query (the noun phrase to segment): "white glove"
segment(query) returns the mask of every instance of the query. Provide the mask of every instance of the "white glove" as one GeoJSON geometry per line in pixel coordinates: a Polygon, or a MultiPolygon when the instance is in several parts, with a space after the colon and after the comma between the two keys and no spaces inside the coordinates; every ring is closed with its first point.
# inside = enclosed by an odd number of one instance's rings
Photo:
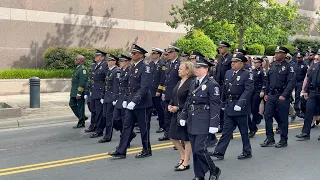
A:
{"type": "Polygon", "coordinates": [[[303,97],[304,95],[304,93],[302,91],[300,94],[300,97],[303,97]]]}
{"type": "Polygon", "coordinates": [[[234,111],[241,111],[241,107],[237,105],[234,106],[234,111]]]}
{"type": "Polygon", "coordinates": [[[92,92],[90,92],[90,96],[92,96],[92,92]]]}
{"type": "Polygon", "coordinates": [[[123,101],[122,106],[124,107],[122,108],[127,108],[127,101],[123,101]]]}
{"type": "Polygon", "coordinates": [[[136,104],[134,102],[130,102],[127,107],[127,109],[132,110],[133,110],[136,104]]]}
{"type": "Polygon", "coordinates": [[[117,100],[112,102],[112,103],[114,107],[117,102],[117,100]]]}
{"type": "Polygon", "coordinates": [[[209,127],[209,133],[214,134],[218,132],[218,128],[214,127],[209,127]]]}
{"type": "Polygon", "coordinates": [[[186,124],[186,120],[180,120],[179,122],[181,126],[185,126],[186,124]]]}
{"type": "Polygon", "coordinates": [[[224,111],[226,109],[224,108],[220,108],[224,111]]]}
{"type": "Polygon", "coordinates": [[[84,95],[84,99],[86,100],[88,96],[86,95],[84,95]]]}
{"type": "Polygon", "coordinates": [[[105,103],[104,102],[104,99],[100,99],[101,104],[105,103]]]}

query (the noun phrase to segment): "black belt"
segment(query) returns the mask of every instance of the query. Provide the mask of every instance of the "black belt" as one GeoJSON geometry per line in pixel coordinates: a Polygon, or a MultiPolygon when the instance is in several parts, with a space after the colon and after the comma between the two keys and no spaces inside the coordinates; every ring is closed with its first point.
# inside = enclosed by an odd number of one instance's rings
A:
{"type": "Polygon", "coordinates": [[[190,106],[189,104],[189,109],[190,111],[203,110],[209,110],[210,108],[210,106],[208,105],[195,105],[191,104],[190,106]]]}
{"type": "Polygon", "coordinates": [[[256,86],[258,87],[254,87],[254,91],[261,91],[262,87],[263,86],[256,86]]]}
{"type": "Polygon", "coordinates": [[[280,89],[276,88],[274,89],[273,89],[270,91],[272,95],[273,94],[279,94],[284,92],[284,89],[280,89]]]}
{"type": "Polygon", "coordinates": [[[92,84],[98,83],[97,84],[106,82],[104,81],[92,81],[92,84]]]}
{"type": "Polygon", "coordinates": [[[128,88],[129,93],[133,93],[138,92],[139,89],[135,88],[128,88]]]}
{"type": "Polygon", "coordinates": [[[227,95],[227,100],[230,101],[239,100],[240,96],[238,95],[227,95]]]}

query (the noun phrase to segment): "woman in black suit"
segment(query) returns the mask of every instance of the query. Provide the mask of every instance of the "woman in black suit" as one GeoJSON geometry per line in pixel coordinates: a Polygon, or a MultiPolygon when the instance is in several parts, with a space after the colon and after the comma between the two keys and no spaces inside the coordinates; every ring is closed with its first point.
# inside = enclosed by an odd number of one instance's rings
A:
{"type": "Polygon", "coordinates": [[[181,157],[179,162],[175,167],[175,171],[183,171],[189,169],[190,167],[189,163],[191,151],[191,146],[188,135],[187,128],[186,126],[182,127],[179,123],[179,118],[177,118],[181,112],[183,108],[188,95],[190,86],[194,76],[194,65],[190,62],[182,62],[179,68],[179,75],[181,79],[177,84],[173,91],[174,99],[170,101],[168,108],[169,112],[173,113],[170,126],[169,133],[169,137],[179,152],[181,157]],[[182,145],[183,141],[185,145],[185,150],[182,145]]]}

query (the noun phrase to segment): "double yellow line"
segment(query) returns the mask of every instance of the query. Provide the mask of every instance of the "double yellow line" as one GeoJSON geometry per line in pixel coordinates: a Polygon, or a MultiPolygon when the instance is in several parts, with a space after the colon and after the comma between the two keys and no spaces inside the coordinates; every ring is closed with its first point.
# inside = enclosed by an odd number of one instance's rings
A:
{"type": "MultiPolygon", "coordinates": [[[[0,169],[0,176],[4,176],[9,175],[22,173],[27,172],[40,170],[58,167],[88,162],[111,158],[111,156],[109,156],[107,152],[106,153],[102,153],[79,157],[60,160],[41,163],[27,165],[8,168],[0,169]]],[[[167,142],[169,143],[164,143],[153,145],[152,146],[152,150],[159,150],[163,149],[172,148],[173,146],[171,142],[167,142]]],[[[128,149],[127,155],[139,153],[141,151],[141,147],[137,147],[139,148],[132,148],[128,149]]],[[[289,129],[296,129],[302,127],[303,124],[294,124],[289,126],[289,129]]],[[[259,130],[256,134],[261,134],[265,133],[265,129],[261,129],[263,130],[259,130]]],[[[240,137],[240,133],[238,131],[237,133],[233,133],[234,137],[240,137]]],[[[221,138],[221,135],[218,135],[217,138],[221,138]]]]}

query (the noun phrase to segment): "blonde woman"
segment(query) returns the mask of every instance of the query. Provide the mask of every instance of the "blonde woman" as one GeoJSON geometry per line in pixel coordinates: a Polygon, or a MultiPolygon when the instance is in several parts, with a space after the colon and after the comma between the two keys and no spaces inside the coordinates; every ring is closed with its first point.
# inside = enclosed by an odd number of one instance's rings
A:
{"type": "Polygon", "coordinates": [[[175,167],[175,171],[183,171],[191,168],[190,167],[189,163],[191,151],[191,145],[189,139],[187,130],[187,126],[180,126],[179,122],[179,117],[181,112],[183,108],[188,95],[190,86],[194,78],[194,67],[193,63],[189,62],[182,62],[179,68],[178,73],[181,79],[173,90],[174,99],[170,101],[168,108],[169,112],[173,113],[170,126],[169,133],[169,137],[172,141],[172,142],[180,153],[180,159],[178,163],[175,167]],[[185,145],[184,149],[182,145],[183,141],[185,145]]]}

